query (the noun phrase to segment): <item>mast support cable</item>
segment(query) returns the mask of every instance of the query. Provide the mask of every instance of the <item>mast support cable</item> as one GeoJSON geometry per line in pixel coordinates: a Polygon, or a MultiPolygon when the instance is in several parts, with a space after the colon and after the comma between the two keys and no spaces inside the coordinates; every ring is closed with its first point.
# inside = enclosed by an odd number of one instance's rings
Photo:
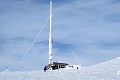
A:
{"type": "Polygon", "coordinates": [[[45,26],[46,25],[49,18],[50,17],[48,17],[45,23],[41,29],[36,37],[29,48],[28,49],[20,61],[14,71],[17,69],[24,59],[34,44],[38,38],[45,26]]]}

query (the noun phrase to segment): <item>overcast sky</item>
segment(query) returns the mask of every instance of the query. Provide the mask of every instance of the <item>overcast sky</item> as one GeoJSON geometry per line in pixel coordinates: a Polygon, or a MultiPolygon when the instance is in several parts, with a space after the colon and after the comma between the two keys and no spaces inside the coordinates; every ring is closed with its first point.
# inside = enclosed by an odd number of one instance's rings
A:
{"type": "MultiPolygon", "coordinates": [[[[120,56],[120,9],[119,11],[120,5],[120,0],[53,0],[53,59],[54,61],[58,61],[65,62],[71,64],[79,64],[72,53],[71,49],[69,47],[66,42],[66,39],[78,58],[82,66],[91,66],[120,56]],[[57,22],[60,28],[60,29],[57,27],[56,22],[57,22]]],[[[17,66],[26,52],[34,40],[46,21],[49,16],[49,0],[0,0],[0,71],[6,70],[7,66],[10,70],[14,70],[16,67],[18,68],[15,70],[21,70],[22,66],[22,63],[23,63],[24,70],[28,70],[37,69],[35,70],[43,69],[44,66],[48,64],[48,45],[49,25],[49,21],[48,21],[39,37],[35,43],[21,63],[18,67],[17,66]]]]}

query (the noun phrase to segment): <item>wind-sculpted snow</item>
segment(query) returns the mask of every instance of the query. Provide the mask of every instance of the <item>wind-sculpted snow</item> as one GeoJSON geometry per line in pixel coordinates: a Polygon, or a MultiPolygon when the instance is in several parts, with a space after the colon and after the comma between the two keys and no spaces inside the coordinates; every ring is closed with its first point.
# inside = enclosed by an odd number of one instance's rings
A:
{"type": "Polygon", "coordinates": [[[91,67],[86,67],[86,68],[84,67],[77,70],[78,69],[68,70],[70,69],[64,70],[48,71],[47,72],[39,71],[21,71],[9,72],[11,71],[1,72],[0,75],[0,80],[120,80],[120,58],[115,58],[117,59],[112,60],[102,63],[95,65],[91,67]]]}

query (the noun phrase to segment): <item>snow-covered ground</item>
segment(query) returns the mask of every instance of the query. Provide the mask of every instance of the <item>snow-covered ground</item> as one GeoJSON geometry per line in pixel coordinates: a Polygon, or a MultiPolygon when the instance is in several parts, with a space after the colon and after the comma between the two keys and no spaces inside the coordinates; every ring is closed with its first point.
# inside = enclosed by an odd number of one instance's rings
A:
{"type": "Polygon", "coordinates": [[[41,71],[22,71],[24,72],[20,71],[12,72],[8,71],[4,72],[0,72],[0,80],[120,80],[120,58],[117,58],[109,61],[105,61],[107,62],[102,63],[89,67],[83,67],[77,70],[78,69],[68,70],[70,69],[66,70],[62,70],[50,71],[45,72],[41,71]]]}

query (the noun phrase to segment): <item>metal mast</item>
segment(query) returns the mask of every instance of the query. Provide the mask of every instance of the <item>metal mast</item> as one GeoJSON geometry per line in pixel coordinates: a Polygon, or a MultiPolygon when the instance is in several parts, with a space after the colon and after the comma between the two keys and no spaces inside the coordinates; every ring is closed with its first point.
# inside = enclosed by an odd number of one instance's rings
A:
{"type": "Polygon", "coordinates": [[[49,64],[53,63],[52,62],[52,0],[50,0],[50,26],[49,39],[49,59],[48,57],[49,61],[49,64]]]}

